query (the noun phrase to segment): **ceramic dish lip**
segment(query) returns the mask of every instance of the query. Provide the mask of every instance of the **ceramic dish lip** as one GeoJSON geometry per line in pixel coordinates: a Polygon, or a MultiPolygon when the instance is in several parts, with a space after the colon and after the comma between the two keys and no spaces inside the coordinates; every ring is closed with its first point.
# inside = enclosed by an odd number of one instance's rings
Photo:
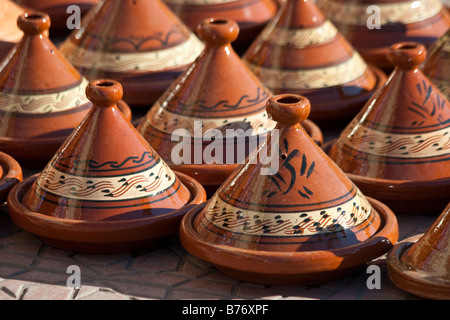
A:
{"type": "Polygon", "coordinates": [[[431,299],[450,299],[450,282],[440,278],[432,277],[423,272],[409,268],[402,263],[402,257],[405,252],[410,249],[413,244],[425,234],[418,234],[395,244],[388,254],[386,260],[388,268],[388,275],[390,280],[398,287],[403,290],[418,296],[431,299]]]}
{"type": "MultiPolygon", "coordinates": [[[[399,191],[408,192],[412,190],[424,189],[428,190],[433,187],[433,191],[440,190],[444,191],[443,195],[447,195],[446,191],[450,185],[450,178],[435,179],[425,180],[394,180],[390,179],[370,178],[353,174],[346,172],[345,173],[352,181],[363,184],[367,185],[371,185],[382,186],[383,189],[388,189],[391,191],[386,195],[392,194],[392,191],[399,191]]],[[[329,151],[337,140],[338,139],[334,139],[324,144],[322,148],[327,155],[329,151]]],[[[414,194],[415,199],[416,198],[421,196],[417,194],[414,194]]],[[[436,193],[434,199],[441,195],[436,193]]],[[[393,197],[397,198],[394,194],[393,197]]],[[[427,194],[427,198],[430,196],[427,194]]]]}
{"type": "Polygon", "coordinates": [[[0,180],[0,202],[6,200],[7,195],[12,188],[18,183],[23,180],[23,172],[21,167],[19,163],[11,156],[3,152],[0,152],[0,166],[3,170],[0,180]]]}
{"type": "Polygon", "coordinates": [[[311,273],[326,272],[333,272],[353,268],[381,256],[389,251],[398,239],[398,225],[396,216],[386,205],[377,200],[367,197],[372,206],[379,212],[382,222],[379,230],[369,239],[347,247],[330,250],[302,251],[294,252],[266,251],[259,251],[227,246],[210,242],[199,235],[193,227],[193,221],[202,210],[206,204],[199,205],[191,210],[183,217],[180,227],[180,239],[183,246],[189,251],[194,249],[192,254],[213,264],[230,269],[239,269],[239,266],[248,265],[252,266],[249,272],[263,274],[303,275],[311,273]]]}
{"type": "MultiPolygon", "coordinates": [[[[22,204],[23,197],[28,189],[40,174],[36,174],[15,185],[8,195],[8,208],[9,214],[13,221],[17,219],[26,221],[26,225],[33,225],[33,230],[30,228],[23,229],[38,236],[52,238],[56,240],[76,241],[82,243],[110,243],[119,241],[116,236],[115,241],[105,239],[102,241],[98,241],[98,235],[103,233],[108,234],[115,233],[119,236],[121,236],[120,241],[128,241],[147,240],[159,236],[154,236],[146,232],[144,234],[136,233],[126,235],[131,230],[147,227],[155,223],[164,223],[164,221],[183,216],[192,207],[206,201],[206,193],[202,185],[192,178],[179,172],[175,172],[180,181],[187,187],[191,194],[189,202],[183,207],[164,214],[139,219],[108,221],[86,221],[58,218],[31,211],[22,204]],[[58,237],[50,237],[46,232],[49,228],[58,232],[58,237]],[[77,234],[83,234],[83,238],[77,238],[77,234]]],[[[160,234],[165,233],[160,230],[160,234]]],[[[20,222],[17,226],[21,226],[20,222]]]]}

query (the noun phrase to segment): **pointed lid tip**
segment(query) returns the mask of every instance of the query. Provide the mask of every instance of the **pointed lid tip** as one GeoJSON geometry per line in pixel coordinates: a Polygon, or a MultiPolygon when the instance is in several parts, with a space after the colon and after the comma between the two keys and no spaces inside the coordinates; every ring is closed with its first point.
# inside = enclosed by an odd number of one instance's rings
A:
{"type": "Polygon", "coordinates": [[[39,12],[35,12],[29,13],[28,12],[19,16],[17,20],[17,24],[19,29],[23,31],[25,35],[31,35],[29,36],[41,34],[49,31],[51,23],[50,18],[48,14],[39,12]]]}
{"type": "Polygon", "coordinates": [[[427,51],[424,45],[419,43],[413,42],[400,42],[392,45],[387,55],[388,60],[395,66],[400,68],[409,70],[418,68],[424,61],[427,55],[427,51]]]}
{"type": "Polygon", "coordinates": [[[221,46],[233,42],[237,39],[239,32],[239,26],[235,21],[227,19],[222,19],[211,18],[203,20],[198,26],[197,31],[199,36],[206,44],[214,46],[221,46]]]}
{"type": "Polygon", "coordinates": [[[306,98],[300,95],[292,94],[282,94],[271,97],[268,101],[266,106],[266,110],[270,118],[280,124],[289,125],[294,125],[301,122],[305,121],[308,117],[310,113],[311,109],[310,101],[306,98]]]}
{"type": "Polygon", "coordinates": [[[118,82],[113,80],[105,79],[100,79],[91,81],[86,88],[86,95],[89,100],[95,105],[101,107],[108,107],[114,105],[122,99],[123,95],[123,89],[122,85],[118,82]]]}

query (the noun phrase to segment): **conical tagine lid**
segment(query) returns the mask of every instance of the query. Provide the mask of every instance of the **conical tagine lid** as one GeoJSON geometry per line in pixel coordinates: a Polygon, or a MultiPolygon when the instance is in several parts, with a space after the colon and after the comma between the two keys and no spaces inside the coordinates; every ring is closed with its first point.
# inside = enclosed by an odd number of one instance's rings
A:
{"type": "Polygon", "coordinates": [[[278,2],[274,0],[204,0],[163,0],[169,7],[192,31],[196,31],[198,26],[202,21],[213,17],[217,19],[231,19],[237,22],[241,31],[234,44],[234,48],[239,53],[243,53],[245,50],[261,31],[264,27],[275,15],[279,7],[278,2]]]}
{"type": "Polygon", "coordinates": [[[240,277],[266,283],[282,281],[289,283],[289,276],[295,282],[307,282],[324,281],[328,276],[324,272],[337,268],[333,261],[323,262],[332,256],[339,257],[341,267],[345,269],[349,267],[346,260],[355,258],[330,252],[352,246],[363,246],[379,232],[386,220],[385,213],[393,214],[368,200],[346,176],[309,137],[299,123],[307,118],[310,111],[309,101],[305,97],[294,95],[278,95],[270,99],[267,105],[267,112],[278,124],[269,136],[266,143],[248,158],[246,162],[233,173],[201,211],[185,216],[181,233],[182,242],[188,250],[206,260],[214,259],[217,264],[236,271],[230,273],[238,276],[236,270],[247,269],[240,277]],[[222,258],[202,253],[206,246],[209,252],[226,252],[222,258]],[[258,280],[247,273],[259,273],[258,280]],[[315,260],[319,254],[324,254],[323,259],[315,260]],[[303,265],[299,261],[309,254],[303,265]],[[322,273],[323,278],[318,280],[316,275],[322,273]],[[282,261],[287,264],[277,269],[282,261]],[[233,258],[237,264],[232,265],[233,258]]]}
{"type": "Polygon", "coordinates": [[[52,155],[74,128],[78,126],[92,105],[85,96],[85,88],[88,83],[61,54],[58,50],[46,36],[50,25],[49,15],[38,13],[20,15],[18,19],[18,26],[24,33],[23,37],[4,59],[0,68],[0,148],[17,159],[36,159],[45,158],[46,163],[52,155]],[[44,155],[44,149],[50,149],[44,155]]]}
{"type": "Polygon", "coordinates": [[[441,214],[425,234],[410,238],[397,244],[391,251],[387,258],[389,278],[401,289],[418,296],[431,299],[450,300],[450,202],[441,214]]]}
{"type": "Polygon", "coordinates": [[[429,46],[446,32],[450,25],[450,15],[441,0],[409,0],[405,1],[395,0],[318,0],[317,4],[327,16],[360,53],[366,61],[386,70],[391,70],[394,66],[386,57],[392,44],[399,42],[414,41],[429,46]]]}
{"type": "Polygon", "coordinates": [[[20,7],[12,1],[8,0],[2,0],[0,3],[0,59],[2,59],[22,37],[23,33],[17,26],[17,18],[25,12],[24,8],[20,7]]]}
{"type": "Polygon", "coordinates": [[[81,22],[81,29],[73,31],[69,38],[61,45],[61,51],[78,70],[90,80],[105,78],[117,80],[124,86],[124,100],[133,106],[140,105],[147,105],[155,102],[165,90],[195,59],[201,52],[203,45],[193,33],[159,0],[146,0],[126,1],[104,0],[95,5],[81,22]]]}
{"type": "MultiPolygon", "coordinates": [[[[440,199],[441,211],[448,200],[448,188],[450,181],[449,163],[450,146],[449,139],[450,117],[450,106],[445,97],[419,69],[426,56],[426,50],[423,45],[416,43],[399,43],[392,46],[389,58],[396,67],[384,87],[379,90],[340,135],[327,154],[347,173],[353,174],[360,182],[372,180],[373,185],[380,181],[392,196],[396,193],[397,184],[409,181],[416,183],[416,187],[430,189],[433,182],[443,188],[439,192],[435,190],[428,194],[433,201],[440,199]]],[[[417,191],[409,194],[410,200],[421,196],[417,191]]],[[[408,201],[403,201],[405,206],[408,201]]]]}
{"type": "Polygon", "coordinates": [[[293,93],[307,96],[312,104],[310,119],[317,122],[335,123],[341,119],[352,117],[356,114],[377,88],[383,84],[386,78],[379,69],[367,65],[362,58],[311,0],[289,0],[284,2],[280,10],[272,21],[266,27],[252,44],[243,58],[250,68],[274,94],[293,93]]]}
{"type": "Polygon", "coordinates": [[[90,221],[125,220],[166,213],[182,207],[190,200],[190,192],[180,181],[175,174],[139,134],[118,108],[116,104],[122,97],[122,86],[113,80],[98,80],[90,83],[86,90],[87,97],[93,102],[93,108],[80,125],[67,140],[46,167],[23,198],[23,203],[31,211],[63,219],[90,221]]]}
{"type": "Polygon", "coordinates": [[[229,166],[238,163],[235,158],[227,162],[228,143],[237,154],[241,145],[245,154],[239,155],[242,162],[247,154],[248,143],[244,139],[225,141],[228,130],[240,130],[244,133],[248,131],[248,136],[257,139],[264,136],[274,128],[275,124],[267,115],[265,109],[266,102],[272,94],[242,62],[240,58],[234,51],[230,43],[236,39],[240,28],[234,21],[226,20],[207,19],[200,24],[198,32],[200,36],[205,42],[206,48],[194,63],[183,75],[179,77],[151,109],[138,127],[139,131],[171,167],[194,176],[204,184],[220,184],[217,179],[223,181],[237,165],[229,166]],[[195,145],[200,142],[200,150],[204,151],[207,145],[211,144],[211,139],[204,138],[211,130],[215,130],[222,135],[224,151],[222,155],[215,157],[216,170],[211,169],[209,175],[198,176],[198,172],[207,170],[193,166],[207,167],[208,159],[202,156],[199,162],[195,159],[201,155],[196,152],[195,145]],[[174,158],[173,150],[181,143],[185,143],[191,156],[182,159],[174,158]],[[173,137],[181,136],[186,142],[181,142],[173,137]],[[223,177],[218,177],[224,169],[223,177]]]}
{"type": "Polygon", "coordinates": [[[428,51],[428,56],[426,60],[422,69],[423,72],[444,95],[446,96],[447,100],[450,100],[450,28],[441,38],[432,45],[428,51]]]}

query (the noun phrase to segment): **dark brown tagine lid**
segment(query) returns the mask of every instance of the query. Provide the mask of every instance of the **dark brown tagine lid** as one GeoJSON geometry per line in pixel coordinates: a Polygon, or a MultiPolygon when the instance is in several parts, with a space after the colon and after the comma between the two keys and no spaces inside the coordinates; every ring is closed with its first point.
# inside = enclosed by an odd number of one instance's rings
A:
{"type": "Polygon", "coordinates": [[[181,217],[188,207],[206,200],[204,189],[195,180],[171,170],[124,116],[117,106],[123,92],[120,83],[110,80],[98,80],[90,83],[86,90],[87,97],[94,103],[92,109],[80,125],[65,142],[42,172],[25,180],[11,195],[9,209],[11,217],[16,224],[26,230],[37,235],[50,244],[67,250],[104,253],[126,251],[146,247],[163,237],[177,233],[181,217]]]}
{"type": "Polygon", "coordinates": [[[124,86],[124,99],[132,106],[147,106],[154,103],[167,88],[195,59],[202,52],[203,44],[167,7],[161,0],[146,0],[124,1],[106,0],[98,3],[85,17],[81,23],[81,29],[75,31],[61,44],[61,51],[76,68],[90,80],[105,78],[117,80],[124,86]]]}
{"type": "Polygon", "coordinates": [[[327,146],[329,156],[346,172],[365,194],[383,201],[397,213],[437,213],[442,211],[448,201],[450,182],[450,145],[449,141],[450,129],[450,106],[445,97],[419,69],[426,56],[426,49],[422,44],[407,42],[393,45],[388,58],[396,67],[383,88],[376,92],[363,109],[343,131],[331,147],[327,146]]]}
{"type": "Polygon", "coordinates": [[[399,288],[414,295],[429,299],[446,300],[450,300],[450,202],[434,223],[425,234],[414,236],[396,244],[390,252],[387,257],[388,274],[391,281],[399,288]]]}
{"type": "MultiPolygon", "coordinates": [[[[150,110],[138,126],[138,130],[168,164],[171,168],[192,176],[205,186],[211,186],[214,192],[239,164],[244,162],[247,155],[263,142],[267,134],[274,128],[275,124],[267,115],[265,108],[266,102],[273,95],[246,66],[232,48],[231,43],[237,38],[239,31],[238,24],[231,20],[215,19],[205,19],[199,26],[198,34],[205,43],[205,49],[188,70],[178,78],[150,110]],[[241,131],[241,138],[233,138],[238,135],[237,130],[241,131]]],[[[322,139],[322,133],[318,127],[309,121],[305,125],[319,144],[322,139]]]]}
{"type": "Polygon", "coordinates": [[[25,13],[25,9],[16,4],[12,1],[8,0],[0,1],[0,59],[3,59],[7,54],[14,46],[23,36],[23,32],[18,28],[17,23],[17,18],[24,13],[25,13]]]}
{"type": "Polygon", "coordinates": [[[3,204],[6,200],[8,194],[13,187],[23,179],[23,174],[22,169],[19,163],[13,158],[4,152],[0,152],[0,203],[3,204]]]}
{"type": "Polygon", "coordinates": [[[224,273],[240,280],[265,284],[315,284],[346,276],[367,262],[387,252],[397,240],[398,234],[396,217],[389,208],[377,200],[366,198],[346,176],[309,137],[299,123],[306,119],[310,111],[310,102],[302,96],[285,94],[272,97],[267,104],[267,113],[278,124],[268,137],[267,142],[248,158],[246,163],[237,169],[208,202],[190,211],[183,219],[180,231],[181,243],[190,253],[213,264],[224,273]]]}
{"type": "Polygon", "coordinates": [[[293,93],[307,96],[312,104],[310,119],[320,124],[337,124],[344,119],[349,119],[355,115],[378,87],[385,83],[386,77],[379,69],[367,65],[362,58],[335,27],[311,0],[286,0],[277,15],[266,27],[252,44],[243,57],[243,59],[251,69],[274,94],[293,93]]]}
{"type": "Polygon", "coordinates": [[[164,1],[181,20],[193,31],[197,31],[197,27],[202,21],[213,17],[217,19],[231,19],[237,22],[240,28],[240,33],[233,45],[238,54],[242,54],[245,50],[261,31],[264,27],[275,15],[279,8],[279,4],[277,0],[200,0],[166,0],[164,1]]]}
{"type": "Polygon", "coordinates": [[[0,66],[0,149],[15,158],[20,162],[25,161],[31,163],[37,161],[47,162],[71,132],[77,126],[87,113],[92,105],[85,96],[85,89],[87,82],[60,53],[46,35],[50,26],[50,20],[47,14],[40,13],[25,13],[18,18],[18,27],[23,31],[24,36],[9,53],[0,66]]]}
{"type": "Polygon", "coordinates": [[[69,27],[73,28],[76,21],[75,19],[79,19],[95,4],[100,0],[38,0],[40,1],[32,0],[13,0],[17,3],[27,8],[38,11],[47,13],[50,17],[52,24],[50,31],[52,36],[60,36],[67,35],[71,30],[69,27]],[[79,16],[73,16],[74,14],[79,16]],[[77,7],[70,7],[75,6],[77,7]]]}
{"type": "Polygon", "coordinates": [[[386,57],[392,44],[400,42],[411,41],[422,43],[427,47],[444,34],[450,26],[450,15],[441,0],[404,0],[318,0],[317,4],[321,9],[343,34],[368,63],[373,64],[391,73],[394,66],[386,57]]]}
{"type": "Polygon", "coordinates": [[[443,36],[432,45],[428,51],[427,58],[422,69],[423,73],[427,76],[440,91],[446,96],[447,100],[450,100],[450,28],[443,36]]]}

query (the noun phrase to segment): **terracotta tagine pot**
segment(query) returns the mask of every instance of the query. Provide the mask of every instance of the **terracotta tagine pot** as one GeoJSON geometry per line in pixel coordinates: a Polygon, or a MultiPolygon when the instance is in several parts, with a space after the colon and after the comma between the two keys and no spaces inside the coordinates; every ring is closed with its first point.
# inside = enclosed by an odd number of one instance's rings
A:
{"type": "MultiPolygon", "coordinates": [[[[66,60],[46,35],[51,24],[48,15],[40,13],[29,14],[25,13],[18,18],[18,26],[24,32],[24,36],[11,51],[0,67],[0,149],[13,157],[23,165],[32,166],[38,166],[45,165],[65,140],[87,114],[92,104],[86,97],[85,91],[88,81],[74,69],[72,65],[66,60]]],[[[131,121],[131,112],[126,103],[120,102],[121,109],[126,115],[131,121]]]]}
{"type": "Polygon", "coordinates": [[[6,153],[0,152],[0,203],[5,203],[8,194],[13,187],[18,183],[23,180],[23,174],[22,169],[19,163],[13,158],[6,153]]]}
{"type": "Polygon", "coordinates": [[[302,96],[286,94],[272,97],[267,104],[267,113],[278,124],[268,137],[266,144],[248,158],[246,163],[236,170],[209,201],[189,211],[182,220],[180,231],[180,239],[183,246],[192,254],[215,265],[223,273],[243,281],[272,285],[314,285],[347,276],[369,261],[386,253],[398,239],[398,227],[396,217],[388,207],[377,200],[365,197],[347,177],[310,138],[299,123],[306,119],[310,111],[310,102],[302,96]]]}
{"type": "Polygon", "coordinates": [[[159,243],[177,232],[182,216],[189,208],[206,200],[205,191],[197,181],[183,174],[172,171],[122,114],[116,105],[123,95],[121,84],[111,80],[98,80],[90,83],[86,90],[87,97],[94,103],[92,109],[80,125],[67,140],[42,172],[27,179],[17,185],[11,192],[8,199],[8,207],[11,218],[18,226],[38,236],[50,245],[67,250],[91,253],[110,253],[136,250],[150,247],[159,243]]]}
{"type": "Polygon", "coordinates": [[[203,44],[166,6],[161,0],[146,0],[124,1],[106,0],[98,3],[82,21],[80,30],[75,30],[61,45],[60,49],[70,62],[84,75],[90,80],[105,78],[119,81],[124,86],[124,99],[132,107],[146,106],[153,104],[169,86],[195,59],[203,49],[203,44]]]}
{"type": "Polygon", "coordinates": [[[426,48],[421,44],[410,42],[394,44],[388,58],[396,66],[385,85],[369,100],[364,108],[343,131],[337,140],[324,147],[328,154],[350,177],[364,193],[385,203],[397,213],[440,213],[449,200],[450,180],[450,150],[449,139],[450,117],[450,106],[444,95],[424,76],[419,67],[426,57],[426,48]]]}
{"type": "Polygon", "coordinates": [[[423,72],[433,83],[447,98],[450,102],[450,28],[439,40],[434,43],[428,51],[428,55],[426,60],[422,69],[423,72]]]}
{"type": "Polygon", "coordinates": [[[163,0],[169,7],[191,30],[195,32],[198,26],[203,20],[211,18],[220,19],[230,19],[235,21],[239,24],[240,32],[238,38],[233,44],[234,49],[241,55],[249,45],[261,31],[264,27],[275,15],[279,7],[278,1],[274,0],[175,0],[163,0]]]}
{"type": "MultiPolygon", "coordinates": [[[[50,29],[51,35],[66,35],[71,31],[68,27],[67,23],[70,18],[75,12],[78,13],[78,11],[68,10],[69,6],[76,5],[79,9],[80,18],[84,16],[93,5],[100,1],[98,0],[38,0],[40,1],[32,0],[13,0],[17,3],[25,7],[33,10],[47,13],[49,15],[52,22],[51,31],[50,29]]],[[[69,25],[74,22],[69,21],[69,25]]]]}
{"type": "Polygon", "coordinates": [[[412,237],[396,244],[387,256],[388,275],[390,279],[396,286],[405,291],[420,297],[429,299],[446,300],[450,300],[450,202],[431,227],[425,234],[412,237]]]}
{"type": "Polygon", "coordinates": [[[19,6],[13,2],[8,0],[2,0],[0,3],[0,59],[3,59],[20,39],[23,37],[23,33],[17,26],[17,18],[24,13],[25,13],[25,9],[19,6]]]}
{"type": "Polygon", "coordinates": [[[373,64],[389,72],[394,67],[386,57],[392,44],[399,42],[411,41],[421,43],[428,47],[446,32],[450,25],[450,15],[440,0],[420,0],[416,1],[384,0],[317,0],[318,5],[327,16],[343,34],[368,63],[373,64]]]}
{"type": "Polygon", "coordinates": [[[293,93],[307,96],[312,105],[310,119],[320,124],[336,124],[352,117],[358,112],[370,97],[386,80],[385,74],[377,68],[366,64],[361,57],[311,0],[287,0],[283,4],[278,14],[266,27],[252,44],[243,58],[249,67],[274,94],[293,93]]]}
{"type": "MultiPolygon", "coordinates": [[[[178,78],[150,110],[138,126],[138,130],[167,163],[173,169],[196,178],[212,194],[240,164],[245,161],[246,156],[265,140],[267,135],[276,125],[267,115],[265,108],[266,102],[273,95],[242,62],[230,44],[237,38],[239,31],[238,25],[234,20],[206,19],[199,26],[198,34],[205,44],[205,49],[190,68],[178,78]]],[[[322,133],[314,123],[306,123],[320,144],[322,141],[322,133]]]]}

